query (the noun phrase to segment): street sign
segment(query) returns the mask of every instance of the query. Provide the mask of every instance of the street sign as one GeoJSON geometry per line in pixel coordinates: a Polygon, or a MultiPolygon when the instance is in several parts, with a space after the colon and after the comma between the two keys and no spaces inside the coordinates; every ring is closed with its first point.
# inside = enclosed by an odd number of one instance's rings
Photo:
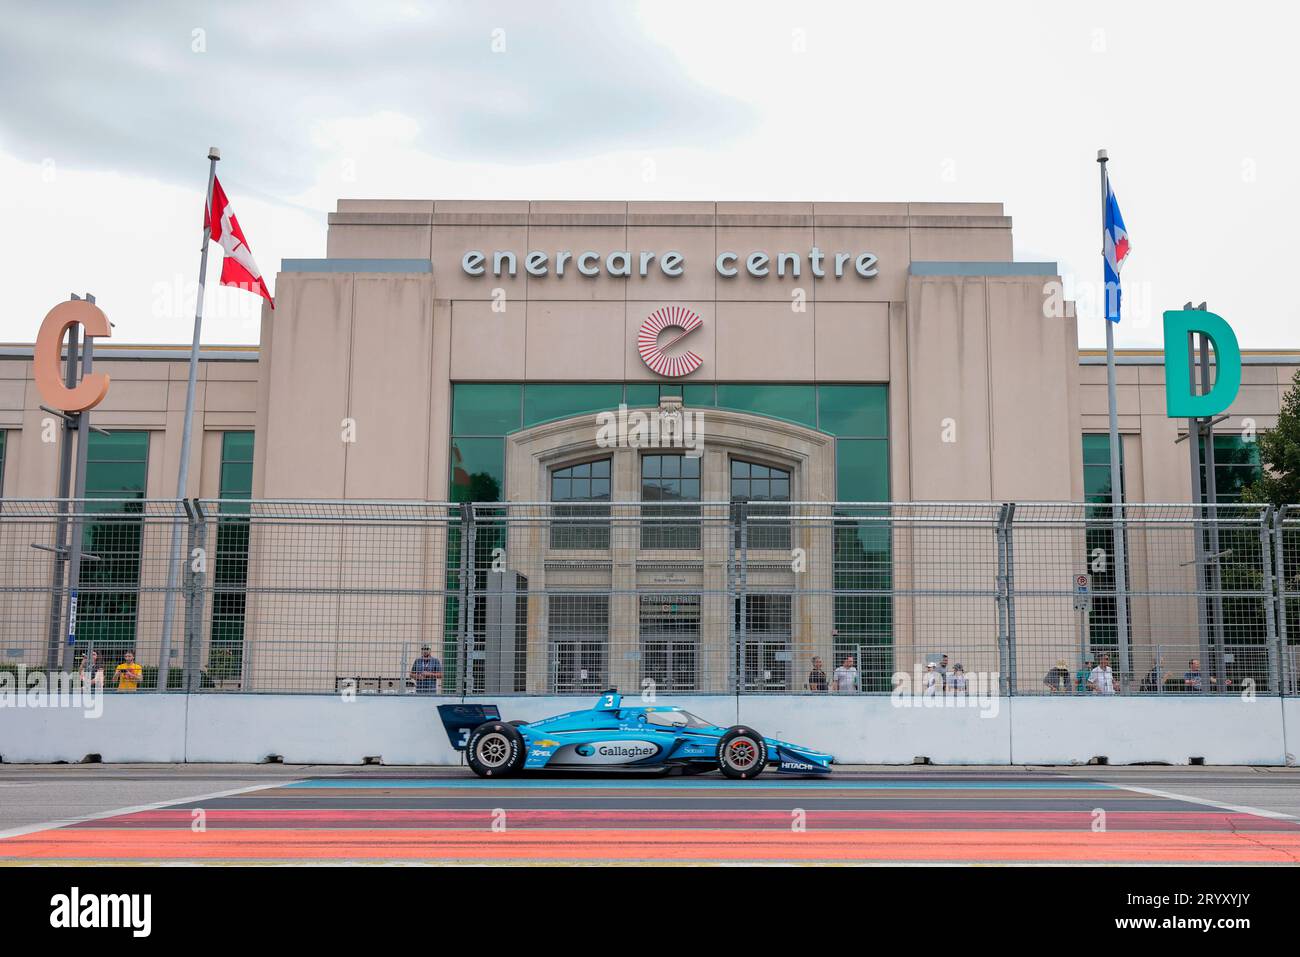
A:
{"type": "Polygon", "coordinates": [[[1086,574],[1077,574],[1074,579],[1074,597],[1073,606],[1075,611],[1083,612],[1090,611],[1091,605],[1090,576],[1086,574]]]}

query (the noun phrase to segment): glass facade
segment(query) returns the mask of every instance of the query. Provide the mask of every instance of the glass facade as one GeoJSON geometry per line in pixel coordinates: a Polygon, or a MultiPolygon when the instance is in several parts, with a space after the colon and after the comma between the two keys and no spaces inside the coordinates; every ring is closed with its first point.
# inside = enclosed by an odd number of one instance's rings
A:
{"type": "Polygon", "coordinates": [[[242,673],[249,535],[247,502],[252,496],[254,432],[227,432],[223,434],[219,494],[221,501],[214,562],[211,635],[207,675],[215,682],[238,681],[242,673]]]}
{"type": "Polygon", "coordinates": [[[617,409],[620,403],[643,408],[657,406],[661,396],[680,396],[687,408],[725,408],[792,422],[833,434],[837,439],[836,498],[846,501],[876,502],[889,500],[888,386],[884,384],[606,383],[455,383],[452,396],[449,492],[452,502],[505,500],[505,436],[520,429],[577,415],[617,409]]]}
{"type": "MultiPolygon", "coordinates": [[[[1243,489],[1257,480],[1263,474],[1257,442],[1245,440],[1240,434],[1214,434],[1216,503],[1236,503],[1241,501],[1243,489]]],[[[1205,502],[1206,475],[1205,440],[1203,436],[1199,438],[1202,490],[1201,500],[1205,502]]]]}
{"type": "Polygon", "coordinates": [[[99,520],[89,519],[83,527],[83,551],[76,631],[77,655],[81,656],[92,641],[106,664],[113,665],[125,650],[134,650],[139,598],[143,500],[145,494],[148,462],[149,432],[116,431],[111,434],[90,433],[87,450],[86,497],[92,501],[87,504],[87,513],[104,517],[99,520]]]}
{"type": "MultiPolygon", "coordinates": [[[[1117,610],[1115,592],[1113,512],[1108,507],[1090,511],[1090,521],[1085,532],[1085,552],[1083,565],[1091,575],[1093,593],[1091,611],[1088,616],[1090,654],[1116,653],[1118,647],[1117,610]],[[1105,559],[1100,571],[1094,559],[1099,550],[1105,559]]],[[[1084,501],[1088,503],[1109,506],[1112,501],[1109,433],[1087,433],[1082,436],[1084,501]]],[[[1121,441],[1120,467],[1121,483],[1124,479],[1123,445],[1121,441]]],[[[1121,500],[1126,501],[1125,488],[1121,485],[1121,500]]]]}
{"type": "MultiPolygon", "coordinates": [[[[679,396],[687,408],[725,408],[794,423],[832,434],[836,440],[836,499],[860,504],[890,501],[887,384],[627,383],[453,383],[450,452],[450,498],[457,503],[505,501],[506,436],[539,423],[608,410],[657,407],[662,396],[679,396]]],[[[855,654],[861,664],[863,690],[888,691],[892,671],[891,543],[888,530],[868,520],[887,511],[866,504],[841,509],[834,536],[834,655],[855,654]]],[[[551,595],[550,600],[551,654],[547,681],[553,690],[599,690],[608,669],[609,605],[591,596],[551,595]]],[[[686,503],[701,500],[700,458],[647,453],[639,461],[642,516],[653,517],[655,505],[684,521],[642,523],[641,548],[699,550],[701,528],[686,503]]],[[[747,686],[775,690],[791,686],[792,597],[787,595],[751,596],[745,617],[749,636],[738,668],[747,686]]],[[[731,499],[753,502],[749,511],[775,509],[782,519],[790,513],[794,479],[787,470],[736,457],[726,477],[731,499]]],[[[676,687],[682,664],[697,653],[693,638],[675,633],[653,604],[641,606],[644,665],[658,683],[676,687]]],[[[555,503],[609,501],[609,459],[596,463],[567,463],[550,475],[550,497],[555,503]]],[[[552,548],[608,549],[608,527],[552,524],[552,548]]],[[[794,542],[791,522],[771,520],[750,525],[750,548],[788,550],[794,542]]],[[[689,632],[691,609],[698,609],[699,596],[676,596],[670,604],[686,610],[678,623],[689,632]]],[[[598,506],[582,505],[582,514],[592,515],[598,506]]],[[[455,600],[447,602],[450,620],[455,600]]]]}

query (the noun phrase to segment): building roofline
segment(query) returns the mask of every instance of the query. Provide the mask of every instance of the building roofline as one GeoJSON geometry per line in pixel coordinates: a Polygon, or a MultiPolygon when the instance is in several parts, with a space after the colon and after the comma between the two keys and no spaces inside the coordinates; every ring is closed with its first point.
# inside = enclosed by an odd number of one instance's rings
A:
{"type": "MultiPolygon", "coordinates": [[[[1240,349],[1243,364],[1267,365],[1271,364],[1288,365],[1300,365],[1300,349],[1283,349],[1266,348],[1262,349],[1240,349]]],[[[1153,348],[1147,349],[1116,349],[1116,363],[1123,365],[1164,365],[1164,350],[1153,348]]],[[[1079,361],[1081,365],[1104,365],[1106,361],[1105,349],[1079,349],[1079,361]]]]}
{"type": "MultiPolygon", "coordinates": [[[[150,344],[112,343],[96,341],[95,346],[95,356],[106,359],[135,359],[161,361],[189,361],[190,346],[178,344],[150,344]]],[[[260,347],[255,344],[242,345],[205,345],[200,347],[200,360],[211,361],[257,361],[260,347]]],[[[31,359],[35,347],[31,344],[11,343],[0,343],[0,359],[7,358],[31,359]]]]}

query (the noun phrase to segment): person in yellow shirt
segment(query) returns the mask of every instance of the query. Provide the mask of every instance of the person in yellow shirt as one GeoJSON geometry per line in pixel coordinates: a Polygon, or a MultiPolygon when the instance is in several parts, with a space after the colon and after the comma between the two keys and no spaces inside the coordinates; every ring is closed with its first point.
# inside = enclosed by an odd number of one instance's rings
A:
{"type": "Polygon", "coordinates": [[[115,668],[115,675],[118,691],[136,691],[142,678],[142,666],[134,661],[134,653],[127,651],[124,656],[124,661],[115,668]]]}

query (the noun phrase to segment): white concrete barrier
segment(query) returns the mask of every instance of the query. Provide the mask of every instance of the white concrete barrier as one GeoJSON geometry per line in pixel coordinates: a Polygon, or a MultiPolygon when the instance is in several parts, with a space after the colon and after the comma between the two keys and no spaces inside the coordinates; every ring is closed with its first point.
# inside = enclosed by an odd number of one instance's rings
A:
{"type": "MultiPolygon", "coordinates": [[[[721,725],[744,723],[764,734],[830,752],[842,763],[909,763],[922,756],[937,764],[1070,764],[1105,756],[1111,764],[1159,761],[1186,765],[1195,756],[1210,764],[1282,765],[1294,761],[1300,739],[1300,699],[1093,697],[988,699],[969,707],[939,706],[885,696],[682,696],[670,701],[721,725]]],[[[6,762],[80,761],[88,754],[100,754],[105,762],[258,762],[277,754],[287,763],[359,764],[368,756],[379,756],[385,764],[437,765],[462,763],[439,722],[435,705],[459,699],[442,697],[361,695],[350,701],[334,696],[206,693],[195,695],[106,695],[102,716],[93,719],[77,708],[0,708],[0,754],[6,762]]],[[[594,698],[549,696],[496,698],[505,719],[531,720],[591,706],[594,698]]]]}
{"type": "Polygon", "coordinates": [[[15,707],[10,698],[0,709],[0,756],[6,762],[46,763],[59,761],[78,762],[90,754],[100,754],[104,762],[182,762],[186,760],[186,719],[187,697],[183,695],[153,695],[101,694],[102,712],[96,716],[95,711],[77,707],[15,707]]]}
{"type": "Polygon", "coordinates": [[[451,748],[437,716],[436,703],[459,699],[362,695],[350,700],[338,696],[306,695],[198,694],[189,696],[190,726],[186,750],[190,762],[261,762],[271,755],[280,755],[286,763],[321,763],[360,764],[367,756],[378,756],[388,764],[459,764],[459,755],[451,748]]]}
{"type": "Polygon", "coordinates": [[[1294,698],[1285,698],[1282,703],[1283,715],[1283,731],[1286,750],[1286,765],[1293,766],[1300,763],[1300,699],[1294,698]]]}
{"type": "Polygon", "coordinates": [[[751,696],[739,698],[740,720],[762,734],[832,753],[840,763],[911,763],[922,756],[938,764],[1004,765],[1011,763],[1011,725],[1005,699],[989,698],[983,708],[972,706],[955,707],[957,699],[940,697],[894,699],[888,696],[751,696]]]}
{"type": "Polygon", "coordinates": [[[1066,698],[1022,697],[1010,699],[1012,719],[1012,761],[1016,764],[1060,764],[1086,761],[1103,755],[1112,764],[1159,762],[1188,765],[1192,758],[1203,758],[1207,765],[1285,765],[1285,753],[1282,702],[1277,698],[1259,697],[1247,701],[1237,696],[1172,698],[1079,696],[1066,698]]]}

